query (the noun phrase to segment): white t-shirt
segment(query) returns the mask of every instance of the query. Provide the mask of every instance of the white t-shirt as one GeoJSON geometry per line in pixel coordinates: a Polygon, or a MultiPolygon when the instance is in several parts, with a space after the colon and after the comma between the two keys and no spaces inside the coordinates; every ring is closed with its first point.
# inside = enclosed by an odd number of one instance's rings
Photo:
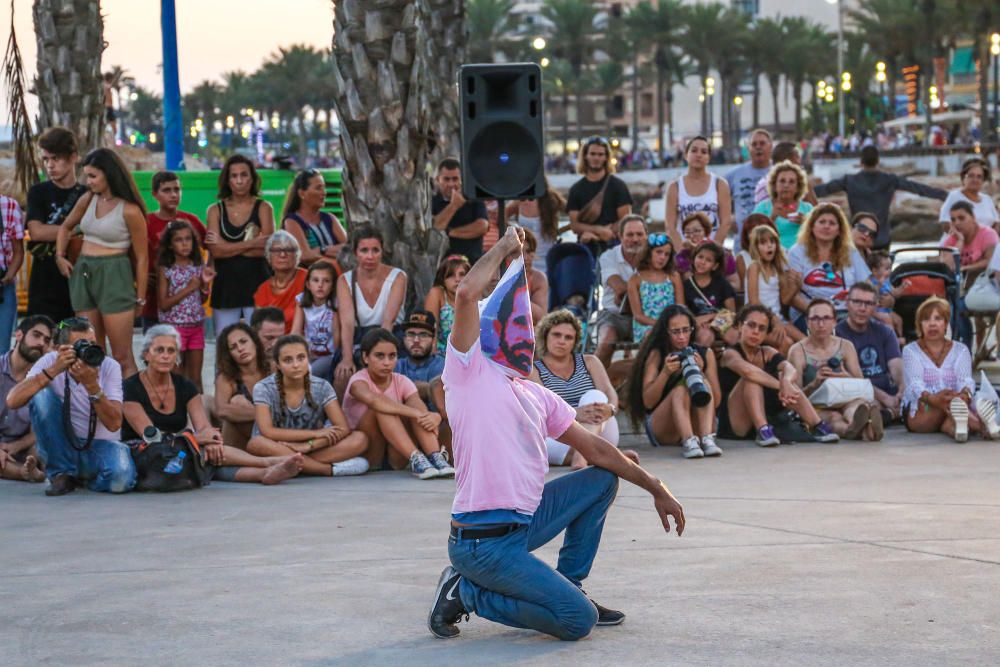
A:
{"type": "Polygon", "coordinates": [[[851,250],[849,264],[841,270],[834,270],[829,262],[815,263],[807,257],[805,246],[796,243],[788,252],[789,267],[802,274],[802,291],[810,300],[814,298],[824,298],[832,301],[838,310],[846,310],[846,300],[849,289],[856,283],[866,281],[871,275],[871,271],[860,253],[855,249],[851,250]]]}
{"type": "MultiPolygon", "coordinates": [[[[70,386],[70,421],[75,434],[79,439],[86,439],[88,435],[91,407],[88,391],[82,385],[69,378],[70,386]]],[[[108,400],[122,403],[123,393],[121,366],[109,355],[104,358],[98,372],[98,383],[108,400]]],[[[40,374],[54,365],[58,357],[58,351],[50,351],[41,357],[28,372],[26,377],[30,378],[40,374]]],[[[119,441],[121,437],[121,430],[109,431],[98,417],[96,421],[95,438],[101,440],[119,441]]],[[[68,371],[57,374],[49,386],[59,399],[63,401],[66,383],[69,374],[68,371]]]]}
{"type": "Polygon", "coordinates": [[[956,202],[965,201],[973,207],[974,216],[978,224],[982,226],[991,226],[1000,221],[996,206],[992,198],[986,193],[980,193],[980,202],[974,202],[961,192],[960,188],[949,192],[941,207],[939,215],[939,222],[950,223],[950,209],[956,202]]]}
{"type": "Polygon", "coordinates": [[[601,279],[604,289],[602,299],[602,308],[613,313],[620,313],[620,305],[615,303],[615,291],[608,286],[608,278],[617,275],[626,283],[635,272],[635,268],[625,259],[621,244],[602,253],[599,260],[601,279]]]}

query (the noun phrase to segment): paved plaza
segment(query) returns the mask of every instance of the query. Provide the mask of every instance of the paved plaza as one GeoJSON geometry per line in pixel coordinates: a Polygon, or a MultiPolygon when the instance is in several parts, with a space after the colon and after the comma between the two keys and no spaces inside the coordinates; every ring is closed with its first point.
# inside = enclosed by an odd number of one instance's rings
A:
{"type": "MultiPolygon", "coordinates": [[[[215,483],[201,491],[166,495],[132,494],[118,498],[81,491],[56,500],[43,496],[42,486],[0,481],[3,576],[0,580],[0,639],[4,665],[415,665],[531,664],[536,665],[899,665],[1000,663],[1000,446],[988,443],[953,444],[931,436],[910,436],[897,427],[882,444],[799,445],[763,450],[750,443],[729,443],[722,459],[684,461],[677,449],[655,450],[629,436],[650,469],[668,482],[685,507],[689,525],[683,538],[663,534],[645,492],[624,484],[608,519],[601,550],[586,588],[595,599],[629,614],[624,626],[598,629],[575,645],[472,618],[455,641],[434,640],[424,625],[434,586],[446,559],[446,536],[453,481],[419,481],[404,473],[378,473],[355,479],[297,479],[276,487],[215,483]]],[[[554,563],[558,543],[542,549],[540,556],[554,563]]]]}

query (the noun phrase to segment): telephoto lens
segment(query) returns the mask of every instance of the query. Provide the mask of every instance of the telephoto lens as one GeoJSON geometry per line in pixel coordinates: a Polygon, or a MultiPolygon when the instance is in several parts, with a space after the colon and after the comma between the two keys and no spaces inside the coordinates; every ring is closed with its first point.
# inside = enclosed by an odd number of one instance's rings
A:
{"type": "Polygon", "coordinates": [[[695,351],[689,347],[676,353],[681,362],[681,373],[690,396],[693,405],[697,407],[704,407],[712,400],[712,396],[704,377],[695,360],[695,351]]]}
{"type": "Polygon", "coordinates": [[[105,357],[105,352],[103,348],[86,339],[82,339],[76,341],[73,345],[73,349],[76,356],[79,360],[92,367],[96,368],[100,367],[105,357]]]}

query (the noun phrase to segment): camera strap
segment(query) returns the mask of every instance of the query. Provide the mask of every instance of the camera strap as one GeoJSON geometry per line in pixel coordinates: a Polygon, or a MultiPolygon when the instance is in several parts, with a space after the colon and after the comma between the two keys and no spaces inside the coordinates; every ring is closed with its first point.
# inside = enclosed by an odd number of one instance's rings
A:
{"type": "Polygon", "coordinates": [[[81,444],[74,431],[71,418],[71,392],[70,383],[71,379],[67,372],[64,379],[64,393],[62,411],[62,416],[63,428],[68,441],[74,450],[82,452],[88,450],[91,446],[95,437],[96,432],[97,414],[93,404],[89,403],[89,415],[88,434],[85,444],[81,444]]]}

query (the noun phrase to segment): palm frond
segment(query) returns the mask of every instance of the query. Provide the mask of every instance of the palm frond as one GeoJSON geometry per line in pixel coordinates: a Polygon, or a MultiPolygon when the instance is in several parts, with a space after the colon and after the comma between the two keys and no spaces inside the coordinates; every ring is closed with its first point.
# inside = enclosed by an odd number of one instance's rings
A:
{"type": "Polygon", "coordinates": [[[10,112],[10,123],[15,159],[15,181],[24,195],[30,186],[38,182],[38,168],[32,127],[26,104],[27,88],[25,81],[23,63],[19,46],[16,39],[14,20],[14,0],[11,0],[11,18],[10,33],[3,60],[3,74],[4,84],[7,94],[7,102],[10,112]]]}

